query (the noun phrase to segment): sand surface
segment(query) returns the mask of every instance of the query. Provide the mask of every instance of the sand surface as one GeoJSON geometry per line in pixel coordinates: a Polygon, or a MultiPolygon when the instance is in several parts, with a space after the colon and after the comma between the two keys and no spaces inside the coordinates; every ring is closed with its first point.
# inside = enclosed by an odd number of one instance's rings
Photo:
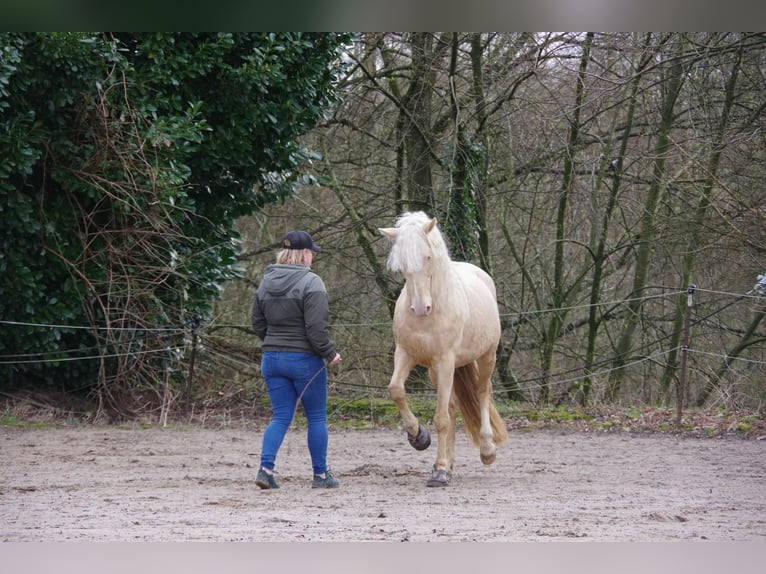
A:
{"type": "Polygon", "coordinates": [[[723,541],[766,541],[766,440],[734,438],[693,438],[655,434],[607,433],[511,432],[511,440],[499,447],[496,464],[485,467],[463,433],[458,433],[456,469],[447,488],[428,488],[424,485],[435,458],[435,445],[422,453],[409,447],[402,429],[330,430],[329,462],[342,487],[336,490],[312,489],[304,429],[291,428],[278,458],[280,490],[262,491],[254,485],[262,433],[254,430],[187,428],[126,428],[103,426],[39,428],[1,427],[0,436],[0,541],[51,541],[531,541],[552,540],[635,541],[704,540],[723,541]]]}

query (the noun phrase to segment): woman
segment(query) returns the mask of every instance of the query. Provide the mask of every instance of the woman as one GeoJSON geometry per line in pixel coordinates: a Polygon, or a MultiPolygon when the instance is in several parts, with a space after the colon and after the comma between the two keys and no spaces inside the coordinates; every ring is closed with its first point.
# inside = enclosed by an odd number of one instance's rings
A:
{"type": "Polygon", "coordinates": [[[320,277],[310,270],[314,254],[322,251],[306,231],[291,231],[283,238],[283,249],[278,253],[275,264],[269,265],[257,290],[252,310],[252,328],[263,342],[261,368],[272,407],[272,418],[264,433],[260,466],[255,483],[262,489],[280,488],[274,477],[275,460],[296,411],[299,400],[303,406],[308,423],[307,438],[313,470],[312,488],[337,488],[339,483],[328,470],[326,461],[328,441],[327,416],[327,372],[325,361],[336,366],[341,360],[329,335],[329,308],[325,286],[320,277]]]}

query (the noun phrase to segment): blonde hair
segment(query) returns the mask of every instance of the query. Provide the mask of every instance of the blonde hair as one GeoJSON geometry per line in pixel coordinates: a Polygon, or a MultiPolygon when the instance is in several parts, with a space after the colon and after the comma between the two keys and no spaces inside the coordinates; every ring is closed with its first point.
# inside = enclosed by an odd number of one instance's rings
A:
{"type": "Polygon", "coordinates": [[[305,265],[304,260],[303,249],[282,249],[277,255],[276,260],[278,264],[301,265],[305,265]]]}

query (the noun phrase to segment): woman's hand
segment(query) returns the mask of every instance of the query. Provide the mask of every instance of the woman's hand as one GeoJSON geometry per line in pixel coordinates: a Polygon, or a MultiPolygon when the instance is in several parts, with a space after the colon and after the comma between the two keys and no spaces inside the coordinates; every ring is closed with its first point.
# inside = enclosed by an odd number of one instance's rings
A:
{"type": "Polygon", "coordinates": [[[333,358],[330,362],[329,364],[332,365],[336,365],[342,361],[341,356],[340,354],[336,352],[335,356],[333,358]]]}

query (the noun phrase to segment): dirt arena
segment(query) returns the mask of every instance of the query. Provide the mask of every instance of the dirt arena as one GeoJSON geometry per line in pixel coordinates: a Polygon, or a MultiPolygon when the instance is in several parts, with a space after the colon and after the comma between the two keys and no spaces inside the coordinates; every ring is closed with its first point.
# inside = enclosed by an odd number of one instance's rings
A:
{"type": "Polygon", "coordinates": [[[484,467],[462,431],[458,433],[457,467],[447,488],[428,488],[424,485],[435,455],[435,445],[421,453],[409,447],[402,429],[330,430],[329,461],[342,486],[336,490],[312,490],[304,429],[291,428],[278,458],[280,490],[261,491],[254,485],[262,431],[228,429],[83,426],[40,428],[0,427],[0,539],[7,542],[50,541],[416,541],[533,541],[554,540],[629,541],[709,540],[766,542],[766,440],[735,438],[694,438],[655,434],[512,431],[510,441],[500,446],[495,465],[484,467]]]}

